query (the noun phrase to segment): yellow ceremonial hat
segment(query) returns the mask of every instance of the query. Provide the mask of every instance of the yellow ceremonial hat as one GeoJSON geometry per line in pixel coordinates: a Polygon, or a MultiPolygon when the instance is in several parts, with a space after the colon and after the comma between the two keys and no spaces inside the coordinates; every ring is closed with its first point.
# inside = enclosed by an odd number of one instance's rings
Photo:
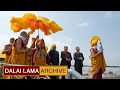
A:
{"type": "Polygon", "coordinates": [[[51,49],[52,48],[57,45],[54,43],[51,45],[51,49]]]}
{"type": "Polygon", "coordinates": [[[91,41],[91,46],[96,45],[97,45],[97,44],[100,39],[100,37],[98,36],[94,36],[91,41]]]}
{"type": "Polygon", "coordinates": [[[98,40],[93,40],[92,39],[91,46],[96,45],[97,45],[98,40]]]}

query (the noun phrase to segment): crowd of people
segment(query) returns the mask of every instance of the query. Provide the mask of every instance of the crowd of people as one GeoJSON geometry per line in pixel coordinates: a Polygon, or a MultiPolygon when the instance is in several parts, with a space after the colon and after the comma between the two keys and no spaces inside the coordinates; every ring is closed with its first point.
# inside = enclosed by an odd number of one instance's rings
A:
{"type": "MultiPolygon", "coordinates": [[[[74,59],[75,61],[75,62],[74,66],[76,71],[82,75],[82,70],[84,58],[84,55],[80,52],[80,48],[78,47],[74,48],[76,49],[76,51],[73,55],[73,59],[71,54],[68,50],[68,46],[64,46],[64,51],[62,51],[60,55],[61,59],[61,63],[59,63],[59,53],[56,49],[56,44],[52,44],[50,51],[47,50],[49,49],[45,46],[45,42],[44,39],[39,39],[39,36],[35,37],[37,38],[32,38],[32,43],[30,47],[27,47],[27,45],[29,41],[30,36],[24,31],[22,31],[17,39],[11,38],[10,40],[10,44],[5,45],[4,49],[2,53],[2,54],[6,54],[5,63],[12,64],[29,65],[45,66],[48,65],[67,65],[69,70],[71,66],[71,60],[74,59]]],[[[104,52],[102,51],[98,51],[96,47],[95,49],[96,43],[95,45],[94,43],[93,48],[90,49],[91,53],[91,62],[93,62],[93,58],[94,60],[96,56],[104,52]]],[[[102,79],[102,77],[101,76],[104,71],[103,70],[102,63],[101,66],[99,65],[97,65],[97,67],[99,66],[99,68],[93,76],[93,79],[102,79]]],[[[57,76],[51,76],[51,79],[57,79],[57,76]]],[[[65,76],[62,76],[62,79],[65,79],[65,76]]],[[[93,65],[94,66],[95,62],[93,65]]]]}

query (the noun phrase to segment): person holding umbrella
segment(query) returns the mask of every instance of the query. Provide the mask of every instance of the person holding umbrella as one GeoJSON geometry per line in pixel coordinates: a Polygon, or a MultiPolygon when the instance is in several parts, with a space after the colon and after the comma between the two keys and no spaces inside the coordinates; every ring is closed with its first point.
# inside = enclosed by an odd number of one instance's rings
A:
{"type": "Polygon", "coordinates": [[[45,47],[45,43],[43,39],[39,40],[38,40],[36,44],[36,48],[35,52],[33,56],[33,59],[34,65],[40,66],[44,66],[48,64],[46,62],[47,52],[45,47]]]}
{"type": "Polygon", "coordinates": [[[12,50],[10,58],[12,64],[16,64],[25,65],[25,61],[26,57],[25,59],[25,53],[32,53],[32,49],[30,48],[26,49],[28,48],[26,48],[29,40],[29,35],[24,31],[23,31],[19,34],[21,35],[17,38],[12,46],[12,50]]]}

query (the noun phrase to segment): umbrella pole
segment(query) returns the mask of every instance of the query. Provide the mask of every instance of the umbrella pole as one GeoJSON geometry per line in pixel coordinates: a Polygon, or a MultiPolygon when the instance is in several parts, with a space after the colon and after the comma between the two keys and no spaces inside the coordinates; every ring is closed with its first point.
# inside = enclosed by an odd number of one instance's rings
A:
{"type": "MultiPolygon", "coordinates": [[[[39,37],[39,28],[38,30],[38,35],[39,37]]],[[[38,39],[39,39],[40,38],[38,38],[38,39]]]]}

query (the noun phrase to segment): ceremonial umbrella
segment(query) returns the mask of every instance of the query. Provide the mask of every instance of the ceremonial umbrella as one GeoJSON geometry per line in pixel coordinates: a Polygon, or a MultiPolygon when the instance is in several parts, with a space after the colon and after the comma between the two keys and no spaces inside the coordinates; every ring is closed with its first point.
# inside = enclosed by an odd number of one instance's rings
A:
{"type": "Polygon", "coordinates": [[[59,31],[63,30],[60,26],[53,21],[48,19],[49,18],[47,18],[40,16],[35,16],[35,14],[31,13],[27,13],[25,14],[21,17],[12,17],[10,21],[11,23],[11,28],[14,32],[18,32],[22,30],[22,29],[26,29],[26,31],[29,27],[31,29],[28,33],[29,35],[34,33],[36,29],[37,31],[38,29],[38,33],[39,35],[39,31],[40,29],[43,33],[44,32],[45,35],[49,35],[53,33],[55,33],[59,31]]]}

